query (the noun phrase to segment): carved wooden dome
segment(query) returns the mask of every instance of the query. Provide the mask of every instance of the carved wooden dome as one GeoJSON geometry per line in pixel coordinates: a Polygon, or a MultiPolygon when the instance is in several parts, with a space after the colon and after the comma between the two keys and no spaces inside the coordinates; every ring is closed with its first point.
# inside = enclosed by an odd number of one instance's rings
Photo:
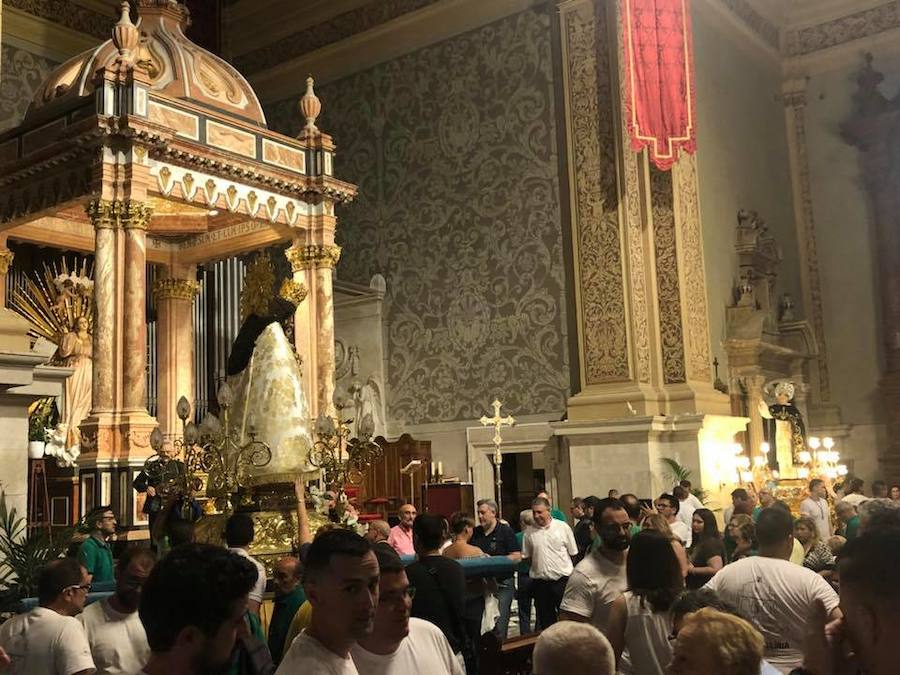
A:
{"type": "Polygon", "coordinates": [[[114,27],[112,38],[99,46],[74,57],[57,68],[36,93],[26,117],[49,105],[67,107],[62,101],[73,101],[93,94],[97,71],[122,60],[123,56],[148,72],[151,83],[151,90],[174,98],[186,100],[266,127],[265,117],[257,96],[243,76],[228,63],[193,43],[184,35],[183,28],[189,23],[189,13],[184,5],[174,0],[138,0],[139,21],[136,26],[131,22],[127,2],[122,3],[122,17],[114,27]]]}

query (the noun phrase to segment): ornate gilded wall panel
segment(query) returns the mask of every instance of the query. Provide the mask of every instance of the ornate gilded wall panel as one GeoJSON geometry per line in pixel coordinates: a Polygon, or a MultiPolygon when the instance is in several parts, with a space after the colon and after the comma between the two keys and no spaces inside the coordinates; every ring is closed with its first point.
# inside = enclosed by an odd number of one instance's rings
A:
{"type": "MultiPolygon", "coordinates": [[[[360,186],[358,199],[338,211],[338,239],[344,251],[336,272],[344,280],[367,284],[375,272],[385,275],[389,396],[388,417],[413,424],[480,417],[494,395],[502,395],[510,410],[525,414],[564,410],[569,386],[562,250],[549,17],[545,9],[527,11],[317,89],[325,110],[318,123],[335,135],[341,174],[360,186]]],[[[295,98],[272,106],[266,114],[272,128],[290,131],[299,128],[295,98]]]]}
{"type": "Polygon", "coordinates": [[[685,307],[686,338],[685,349],[687,354],[688,376],[690,380],[712,382],[707,302],[707,294],[698,196],[699,192],[697,175],[696,156],[682,153],[681,159],[672,169],[679,236],[678,247],[681,257],[683,296],[685,307]]]}
{"type": "Polygon", "coordinates": [[[664,382],[668,384],[686,382],[686,374],[681,295],[679,281],[679,266],[676,239],[676,223],[672,172],[664,172],[650,166],[650,181],[656,262],[656,272],[663,373],[664,382]]]}
{"type": "Polygon", "coordinates": [[[22,120],[34,94],[48,76],[57,63],[12,46],[2,45],[2,53],[0,75],[0,132],[13,128],[22,120]]]}
{"type": "Polygon", "coordinates": [[[586,385],[629,380],[631,375],[629,366],[616,173],[615,141],[616,123],[611,103],[616,100],[611,79],[605,11],[594,11],[594,3],[586,3],[563,14],[567,75],[568,127],[571,137],[574,240],[578,262],[579,314],[583,354],[582,363],[586,385]]]}

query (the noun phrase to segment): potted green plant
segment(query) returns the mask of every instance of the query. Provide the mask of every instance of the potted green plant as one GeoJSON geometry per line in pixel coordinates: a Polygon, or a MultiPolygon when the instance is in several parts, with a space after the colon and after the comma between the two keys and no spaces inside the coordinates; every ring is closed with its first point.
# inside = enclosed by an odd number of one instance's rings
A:
{"type": "Polygon", "coordinates": [[[0,574],[0,616],[19,611],[21,599],[35,596],[37,592],[37,579],[41,568],[49,562],[63,556],[72,540],[74,527],[54,528],[52,534],[43,529],[27,530],[25,518],[18,515],[15,508],[8,509],[5,497],[5,491],[0,491],[0,574]]]}
{"type": "Polygon", "coordinates": [[[53,410],[54,402],[52,397],[45,397],[35,402],[29,415],[28,448],[28,453],[29,459],[38,459],[43,457],[47,439],[47,428],[51,426],[51,418],[53,414],[53,410]]]}

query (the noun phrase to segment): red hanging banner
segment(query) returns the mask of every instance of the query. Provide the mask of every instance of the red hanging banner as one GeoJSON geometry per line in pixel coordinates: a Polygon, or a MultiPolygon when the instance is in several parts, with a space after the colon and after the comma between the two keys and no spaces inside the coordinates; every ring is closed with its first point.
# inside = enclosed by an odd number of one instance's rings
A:
{"type": "Polygon", "coordinates": [[[648,147],[651,161],[661,170],[669,170],[677,160],[679,148],[693,155],[696,149],[695,124],[695,95],[693,74],[693,49],[689,0],[621,0],[626,89],[625,112],[632,148],[637,151],[648,147]]]}

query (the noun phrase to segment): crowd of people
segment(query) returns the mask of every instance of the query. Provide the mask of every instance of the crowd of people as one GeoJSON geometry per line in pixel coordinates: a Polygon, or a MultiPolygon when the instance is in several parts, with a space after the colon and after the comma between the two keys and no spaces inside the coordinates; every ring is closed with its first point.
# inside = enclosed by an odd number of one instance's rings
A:
{"type": "Polygon", "coordinates": [[[534,630],[532,672],[543,675],[568,672],[702,675],[776,673],[804,675],[884,674],[896,672],[894,646],[900,638],[900,587],[895,570],[900,558],[900,490],[876,485],[870,498],[859,481],[849,481],[844,491],[813,479],[797,516],[768,490],[734,489],[721,534],[715,516],[694,494],[686,481],[652,501],[627,494],[573,500],[569,521],[544,492],[536,495],[514,528],[500,518],[493,500],[478,501],[476,514],[458,513],[448,519],[403,505],[396,526],[372,521],[365,536],[341,527],[325,527],[310,535],[301,485],[298,481],[299,540],[296,554],[275,562],[272,575],[273,605],[267,622],[260,617],[266,593],[266,569],[250,555],[254,536],[253,519],[239,512],[227,519],[223,546],[170,541],[160,557],[148,548],[130,546],[114,562],[107,538],[116,525],[110,508],[95,509],[88,520],[90,532],[76,555],[52,561],[39,574],[37,606],[0,624],[0,670],[15,673],[142,675],[283,674],[473,675],[479,672],[479,644],[485,632],[505,641],[516,599],[521,634],[534,630]],[[466,573],[463,562],[505,558],[497,572],[466,573]],[[114,592],[85,607],[92,584],[112,581],[114,592]]]}

